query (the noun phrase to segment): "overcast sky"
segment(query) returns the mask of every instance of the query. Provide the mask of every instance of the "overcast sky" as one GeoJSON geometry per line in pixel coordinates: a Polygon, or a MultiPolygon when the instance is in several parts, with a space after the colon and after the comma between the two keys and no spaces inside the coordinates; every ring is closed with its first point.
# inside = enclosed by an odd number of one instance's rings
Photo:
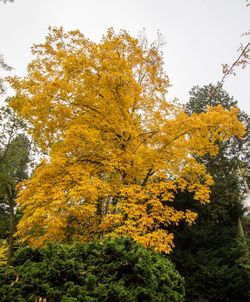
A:
{"type": "MultiPolygon", "coordinates": [[[[169,94],[169,98],[178,97],[182,103],[188,100],[188,92],[195,85],[202,85],[216,82],[222,78],[222,63],[232,64],[238,57],[237,49],[242,41],[245,45],[249,41],[250,36],[244,39],[241,38],[242,33],[250,29],[250,7],[246,7],[247,1],[241,0],[96,0],[15,0],[14,3],[0,4],[0,51],[8,64],[15,68],[14,74],[25,75],[26,66],[32,57],[30,51],[32,44],[42,42],[48,30],[48,26],[63,26],[66,30],[79,29],[87,37],[95,41],[99,40],[109,27],[114,27],[115,30],[124,29],[128,30],[132,36],[137,36],[141,29],[146,28],[147,34],[150,40],[154,40],[158,30],[166,37],[166,44],[164,50],[165,68],[172,84],[169,94]]],[[[239,102],[239,107],[250,114],[250,66],[244,70],[237,70],[237,76],[227,78],[224,87],[239,102]]]]}

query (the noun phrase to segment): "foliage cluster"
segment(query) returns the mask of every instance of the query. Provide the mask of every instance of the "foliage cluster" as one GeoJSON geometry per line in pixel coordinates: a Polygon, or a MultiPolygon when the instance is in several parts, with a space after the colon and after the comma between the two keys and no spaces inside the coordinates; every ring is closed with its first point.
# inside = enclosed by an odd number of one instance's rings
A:
{"type": "Polygon", "coordinates": [[[12,261],[13,267],[5,267],[0,269],[0,300],[4,302],[11,301],[22,302],[30,301],[34,302],[37,297],[47,298],[49,302],[71,302],[75,301],[90,302],[104,301],[109,302],[139,302],[147,301],[162,302],[166,301],[177,302],[184,301],[184,279],[179,275],[170,261],[156,253],[146,249],[127,238],[117,238],[119,239],[95,243],[64,245],[49,245],[41,249],[24,248],[17,253],[12,261]]]}

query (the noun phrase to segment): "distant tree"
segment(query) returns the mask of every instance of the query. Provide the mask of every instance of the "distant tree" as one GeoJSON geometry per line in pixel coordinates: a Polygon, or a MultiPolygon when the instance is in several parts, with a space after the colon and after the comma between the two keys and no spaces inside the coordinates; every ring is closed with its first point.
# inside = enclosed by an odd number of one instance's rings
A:
{"type": "Polygon", "coordinates": [[[9,250],[8,257],[9,260],[13,255],[14,239],[13,235],[16,227],[16,201],[15,203],[16,195],[16,185],[28,176],[27,171],[29,160],[29,155],[30,143],[27,137],[23,134],[21,132],[23,125],[15,115],[12,110],[6,107],[0,108],[0,128],[1,132],[0,137],[0,212],[2,224],[0,229],[2,233],[1,236],[3,240],[7,234],[9,250]],[[8,223],[8,233],[6,229],[8,223]]]}
{"type": "Polygon", "coordinates": [[[11,267],[0,268],[0,302],[19,301],[40,301],[39,297],[49,302],[67,301],[90,302],[145,302],[180,302],[184,301],[184,281],[169,260],[157,253],[148,250],[127,238],[117,238],[119,239],[95,243],[63,245],[49,245],[41,249],[24,248],[19,251],[11,262],[11,267]]]}
{"type": "MultiPolygon", "coordinates": [[[[210,203],[201,207],[193,198],[192,194],[183,193],[179,192],[176,196],[176,205],[178,210],[189,205],[193,211],[198,213],[198,218],[195,225],[189,226],[181,223],[174,231],[176,247],[173,252],[172,258],[180,272],[185,276],[187,301],[228,302],[237,302],[249,301],[248,293],[250,289],[247,268],[241,260],[246,256],[245,252],[247,247],[245,238],[239,239],[244,236],[241,221],[244,210],[244,199],[246,192],[246,183],[249,183],[250,129],[250,118],[245,112],[239,112],[239,118],[244,124],[247,129],[243,138],[232,137],[229,141],[219,143],[220,149],[216,156],[208,156],[196,159],[205,164],[215,183],[212,190],[210,203]]],[[[237,102],[220,87],[212,85],[201,87],[194,87],[191,91],[189,101],[186,106],[187,114],[200,113],[206,110],[207,106],[215,106],[219,104],[228,109],[236,106],[237,102]]]]}

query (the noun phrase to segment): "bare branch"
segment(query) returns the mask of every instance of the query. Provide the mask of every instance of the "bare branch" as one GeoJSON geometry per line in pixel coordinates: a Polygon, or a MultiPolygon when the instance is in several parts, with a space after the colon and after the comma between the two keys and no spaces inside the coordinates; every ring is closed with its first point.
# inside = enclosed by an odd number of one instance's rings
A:
{"type": "Polygon", "coordinates": [[[233,73],[234,73],[234,68],[240,66],[241,64],[242,68],[244,68],[248,62],[246,61],[249,59],[250,43],[249,41],[247,44],[243,49],[243,46],[242,46],[238,49],[242,51],[237,59],[230,67],[226,64],[223,65],[223,72],[224,74],[220,82],[219,82],[221,85],[222,87],[227,76],[233,73]]]}

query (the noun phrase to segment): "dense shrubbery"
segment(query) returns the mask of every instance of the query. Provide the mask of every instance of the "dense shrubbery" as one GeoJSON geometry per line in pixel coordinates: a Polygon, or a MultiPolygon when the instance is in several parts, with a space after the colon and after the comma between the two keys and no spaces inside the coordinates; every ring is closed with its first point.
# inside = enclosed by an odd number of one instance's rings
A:
{"type": "Polygon", "coordinates": [[[50,245],[41,249],[24,248],[17,253],[12,262],[13,267],[5,267],[0,270],[0,302],[15,301],[21,302],[28,301],[34,302],[37,297],[46,297],[49,302],[68,301],[79,301],[88,302],[92,301],[129,302],[135,301],[174,302],[184,301],[184,282],[170,261],[155,252],[149,251],[127,238],[122,238],[114,240],[109,240],[102,243],[96,243],[65,245],[50,245]]]}

